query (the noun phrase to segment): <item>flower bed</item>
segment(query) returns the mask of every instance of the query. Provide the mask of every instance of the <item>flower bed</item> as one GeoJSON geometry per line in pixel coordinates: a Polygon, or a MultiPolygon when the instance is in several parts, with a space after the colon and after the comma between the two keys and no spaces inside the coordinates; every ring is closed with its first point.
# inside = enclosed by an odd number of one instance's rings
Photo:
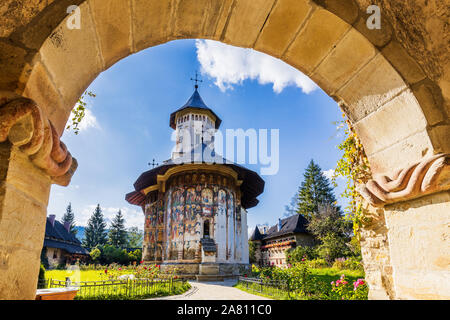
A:
{"type": "Polygon", "coordinates": [[[270,295],[276,299],[291,299],[332,300],[367,300],[368,288],[363,278],[363,272],[354,270],[344,271],[331,268],[321,269],[311,269],[306,258],[303,262],[295,263],[285,268],[272,267],[260,268],[253,266],[252,273],[240,278],[237,287],[257,294],[270,295]]]}

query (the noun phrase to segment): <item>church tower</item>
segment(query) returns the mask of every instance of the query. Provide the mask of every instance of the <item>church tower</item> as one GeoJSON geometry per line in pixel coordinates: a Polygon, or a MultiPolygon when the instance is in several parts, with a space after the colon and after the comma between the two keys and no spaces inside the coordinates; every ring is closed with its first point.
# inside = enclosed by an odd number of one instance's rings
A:
{"type": "Polygon", "coordinates": [[[141,206],[145,216],[143,251],[143,259],[145,263],[160,264],[163,272],[175,269],[176,273],[199,279],[211,277],[219,278],[241,274],[249,268],[247,218],[247,209],[256,206],[258,202],[257,197],[264,191],[264,182],[258,174],[223,158],[214,152],[214,133],[219,128],[222,121],[213,110],[206,105],[200,95],[197,83],[192,95],[185,104],[171,114],[169,124],[176,134],[176,144],[171,157],[160,165],[141,174],[134,184],[134,191],[126,195],[126,199],[129,203],[141,206]]]}

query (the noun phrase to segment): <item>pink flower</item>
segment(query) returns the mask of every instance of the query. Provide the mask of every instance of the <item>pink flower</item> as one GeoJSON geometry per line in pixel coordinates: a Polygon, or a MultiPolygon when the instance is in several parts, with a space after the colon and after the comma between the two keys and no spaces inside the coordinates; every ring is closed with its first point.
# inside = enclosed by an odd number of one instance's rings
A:
{"type": "Polygon", "coordinates": [[[353,283],[354,287],[354,290],[356,290],[358,286],[363,285],[365,285],[365,283],[363,279],[359,279],[353,283]]]}
{"type": "Polygon", "coordinates": [[[121,271],[123,269],[119,267],[118,270],[121,271]]]}

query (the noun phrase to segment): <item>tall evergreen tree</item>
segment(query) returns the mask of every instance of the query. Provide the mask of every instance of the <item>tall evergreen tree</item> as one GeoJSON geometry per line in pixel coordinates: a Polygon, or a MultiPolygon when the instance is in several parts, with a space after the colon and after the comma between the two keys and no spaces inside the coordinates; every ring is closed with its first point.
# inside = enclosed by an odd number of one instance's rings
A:
{"type": "Polygon", "coordinates": [[[107,239],[106,227],[106,223],[103,216],[99,203],[91,216],[85,229],[85,237],[83,240],[83,245],[90,248],[94,247],[98,245],[102,245],[106,243],[107,239]]]}
{"type": "Polygon", "coordinates": [[[143,241],[143,231],[139,230],[137,227],[130,227],[127,231],[127,246],[131,248],[137,248],[142,247],[143,241]]]}
{"type": "Polygon", "coordinates": [[[70,226],[69,231],[71,233],[75,236],[77,233],[77,229],[75,229],[75,226],[74,213],[71,206],[71,204],[70,202],[66,209],[66,213],[63,215],[62,219],[62,223],[65,224],[66,222],[69,223],[70,226]]]}
{"type": "Polygon", "coordinates": [[[298,197],[297,213],[303,215],[309,219],[318,212],[319,205],[328,203],[331,204],[336,205],[336,199],[334,195],[333,190],[327,177],[324,176],[320,166],[315,163],[312,159],[305,171],[304,176],[304,180],[299,188],[298,197]]]}
{"type": "Polygon", "coordinates": [[[110,228],[108,238],[108,242],[112,245],[116,247],[122,247],[126,246],[127,242],[127,233],[124,224],[125,220],[122,215],[121,210],[119,210],[113,220],[110,228]]]}

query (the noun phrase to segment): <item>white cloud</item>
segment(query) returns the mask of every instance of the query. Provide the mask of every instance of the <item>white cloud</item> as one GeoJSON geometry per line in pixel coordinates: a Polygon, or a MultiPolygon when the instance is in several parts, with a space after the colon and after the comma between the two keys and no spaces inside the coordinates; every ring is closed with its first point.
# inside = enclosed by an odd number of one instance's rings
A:
{"type": "Polygon", "coordinates": [[[296,69],[280,60],[273,57],[257,51],[231,46],[218,42],[210,40],[197,40],[196,43],[198,60],[201,65],[201,72],[215,79],[215,84],[223,91],[233,89],[233,85],[240,84],[247,79],[256,80],[261,84],[267,84],[272,83],[274,92],[279,93],[287,86],[296,86],[301,89],[305,93],[310,93],[319,87],[305,75],[296,69]]]}
{"type": "Polygon", "coordinates": [[[328,169],[330,170],[323,171],[322,174],[326,177],[331,180],[334,174],[334,169],[328,169]]]}
{"type": "Polygon", "coordinates": [[[85,115],[81,122],[79,123],[78,127],[80,130],[81,131],[79,132],[84,131],[90,128],[94,128],[99,129],[100,127],[98,122],[95,116],[90,109],[85,109],[85,115]]]}

